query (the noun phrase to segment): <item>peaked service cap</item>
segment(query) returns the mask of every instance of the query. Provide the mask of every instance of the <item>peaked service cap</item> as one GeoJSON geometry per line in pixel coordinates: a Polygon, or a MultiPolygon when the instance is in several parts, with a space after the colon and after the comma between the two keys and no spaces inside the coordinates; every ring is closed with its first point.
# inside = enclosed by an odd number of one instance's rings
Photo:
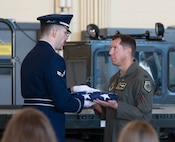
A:
{"type": "Polygon", "coordinates": [[[55,24],[65,26],[68,28],[70,27],[70,22],[73,16],[74,15],[68,14],[48,14],[50,15],[46,15],[38,17],[37,20],[39,20],[41,24],[55,24]]]}

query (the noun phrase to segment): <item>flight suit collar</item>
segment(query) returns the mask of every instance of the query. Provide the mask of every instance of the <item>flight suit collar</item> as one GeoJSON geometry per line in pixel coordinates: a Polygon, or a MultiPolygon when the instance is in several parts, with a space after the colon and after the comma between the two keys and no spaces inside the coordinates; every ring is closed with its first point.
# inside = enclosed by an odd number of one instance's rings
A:
{"type": "Polygon", "coordinates": [[[133,61],[133,65],[132,63],[131,66],[130,66],[122,77],[125,77],[133,73],[134,71],[135,73],[135,71],[138,67],[139,65],[137,60],[135,58],[133,61]]]}

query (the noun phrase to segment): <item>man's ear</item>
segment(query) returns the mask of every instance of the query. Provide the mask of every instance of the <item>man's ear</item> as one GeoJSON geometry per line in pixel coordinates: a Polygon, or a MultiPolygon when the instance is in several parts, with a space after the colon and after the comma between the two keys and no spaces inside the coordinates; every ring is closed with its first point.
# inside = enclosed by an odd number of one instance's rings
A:
{"type": "Polygon", "coordinates": [[[59,31],[57,28],[53,28],[52,31],[52,36],[55,38],[57,35],[59,31]]]}
{"type": "Polygon", "coordinates": [[[128,47],[127,49],[126,47],[127,53],[127,55],[132,55],[132,49],[128,47]]]}

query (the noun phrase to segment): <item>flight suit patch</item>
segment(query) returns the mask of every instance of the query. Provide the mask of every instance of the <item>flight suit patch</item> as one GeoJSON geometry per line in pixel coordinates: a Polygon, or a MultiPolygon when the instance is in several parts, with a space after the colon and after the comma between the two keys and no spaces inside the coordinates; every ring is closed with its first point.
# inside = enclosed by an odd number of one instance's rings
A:
{"type": "Polygon", "coordinates": [[[127,84],[126,82],[119,82],[116,87],[116,90],[121,90],[121,91],[125,89],[127,84]]]}
{"type": "Polygon", "coordinates": [[[143,87],[145,91],[150,92],[151,92],[152,88],[151,83],[150,81],[144,81],[143,87]]]}
{"type": "Polygon", "coordinates": [[[114,84],[116,83],[111,83],[113,84],[109,87],[108,91],[109,90],[110,93],[114,88],[114,84]]]}

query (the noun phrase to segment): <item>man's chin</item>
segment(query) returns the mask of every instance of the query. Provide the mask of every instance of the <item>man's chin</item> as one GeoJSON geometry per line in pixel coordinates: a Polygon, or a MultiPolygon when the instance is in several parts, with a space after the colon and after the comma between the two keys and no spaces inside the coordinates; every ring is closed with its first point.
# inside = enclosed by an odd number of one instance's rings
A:
{"type": "Polygon", "coordinates": [[[63,50],[63,46],[58,48],[56,49],[58,50],[63,50]]]}

